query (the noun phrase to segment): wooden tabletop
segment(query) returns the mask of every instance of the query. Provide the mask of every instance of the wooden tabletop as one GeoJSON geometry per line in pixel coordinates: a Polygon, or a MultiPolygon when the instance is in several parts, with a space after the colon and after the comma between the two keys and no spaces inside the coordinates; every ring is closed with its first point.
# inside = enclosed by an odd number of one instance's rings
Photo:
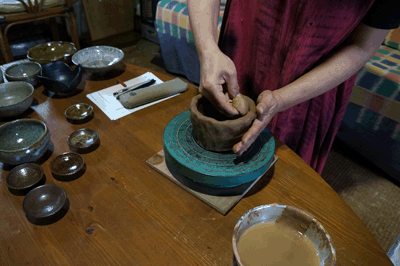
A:
{"type": "MultiPolygon", "coordinates": [[[[146,165],[146,160],[163,148],[162,138],[164,128],[173,117],[188,109],[191,98],[198,92],[192,85],[187,92],[163,102],[141,110],[113,122],[94,104],[94,118],[86,124],[76,125],[66,121],[63,111],[71,105],[82,102],[91,103],[85,96],[90,93],[117,84],[112,76],[104,80],[88,80],[85,75],[77,94],[68,98],[49,97],[40,86],[35,89],[35,104],[25,116],[45,121],[50,131],[53,149],[42,164],[46,177],[46,184],[56,184],[64,188],[69,198],[70,206],[65,216],[56,222],[48,225],[35,225],[27,220],[21,206],[24,197],[11,194],[6,187],[4,179],[9,169],[3,165],[0,180],[0,265],[208,265],[233,265],[232,232],[237,221],[247,210],[260,205],[274,203],[296,206],[315,215],[330,234],[337,251],[338,265],[392,265],[388,257],[365,226],[349,207],[320,176],[290,149],[277,140],[276,154],[280,157],[275,165],[247,195],[225,217],[146,165]],[[66,139],[69,134],[78,129],[87,127],[97,130],[102,144],[94,151],[83,155],[86,165],[86,172],[76,180],[65,182],[56,180],[50,172],[49,163],[55,156],[69,150],[66,139]]],[[[112,73],[124,82],[148,71],[143,68],[127,64],[124,71],[112,73]]],[[[169,76],[152,72],[162,80],[170,80],[169,76]]]]}

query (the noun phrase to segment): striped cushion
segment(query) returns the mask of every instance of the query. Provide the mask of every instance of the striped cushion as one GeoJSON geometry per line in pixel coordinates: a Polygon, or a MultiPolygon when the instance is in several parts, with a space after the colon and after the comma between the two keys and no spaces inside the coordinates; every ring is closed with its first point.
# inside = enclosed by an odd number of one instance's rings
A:
{"type": "MultiPolygon", "coordinates": [[[[187,0],[161,0],[158,4],[157,8],[156,25],[156,30],[161,33],[166,34],[179,39],[183,39],[190,43],[194,44],[193,34],[191,31],[189,19],[188,14],[187,4],[187,0]]],[[[218,25],[218,35],[219,35],[224,9],[223,4],[220,9],[220,15],[218,25]]]]}
{"type": "Polygon", "coordinates": [[[391,30],[387,36],[385,37],[384,44],[390,47],[395,49],[400,50],[400,28],[396,28],[398,29],[391,30]]]}
{"type": "Polygon", "coordinates": [[[384,129],[388,131],[386,120],[394,121],[394,126],[390,126],[390,134],[392,138],[400,141],[400,55],[399,51],[382,45],[378,51],[366,65],[363,69],[360,70],[350,98],[350,102],[360,107],[357,111],[356,122],[375,131],[384,129]]]}

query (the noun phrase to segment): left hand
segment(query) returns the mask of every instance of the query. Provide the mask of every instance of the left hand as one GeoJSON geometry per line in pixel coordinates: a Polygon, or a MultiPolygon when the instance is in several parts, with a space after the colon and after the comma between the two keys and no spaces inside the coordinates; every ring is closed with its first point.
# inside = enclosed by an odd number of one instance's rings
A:
{"type": "Polygon", "coordinates": [[[267,90],[262,92],[259,96],[257,100],[257,104],[256,108],[257,116],[249,130],[245,133],[240,142],[233,146],[233,150],[238,156],[242,155],[251,145],[265,128],[276,113],[282,111],[284,107],[284,104],[282,99],[276,91],[272,92],[267,90]]]}

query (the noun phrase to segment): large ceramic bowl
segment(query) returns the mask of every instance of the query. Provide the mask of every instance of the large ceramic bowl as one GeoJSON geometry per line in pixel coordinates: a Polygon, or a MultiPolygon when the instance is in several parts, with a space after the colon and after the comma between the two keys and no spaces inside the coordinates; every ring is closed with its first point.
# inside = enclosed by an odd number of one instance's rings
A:
{"type": "Polygon", "coordinates": [[[33,97],[34,87],[30,84],[25,82],[15,81],[16,82],[11,82],[0,84],[0,117],[13,117],[18,115],[22,113],[28,109],[32,103],[33,97]]]}
{"type": "Polygon", "coordinates": [[[246,115],[235,119],[229,119],[219,113],[215,107],[205,98],[199,94],[193,98],[190,107],[190,117],[193,129],[193,136],[197,144],[204,149],[217,152],[232,151],[233,146],[240,141],[242,137],[248,130],[251,127],[252,123],[256,117],[256,107],[254,101],[248,97],[243,95],[241,96],[248,102],[249,110],[246,115]]]}
{"type": "Polygon", "coordinates": [[[50,134],[45,123],[41,121],[33,119],[20,119],[0,125],[0,161],[10,165],[16,165],[30,162],[34,162],[44,155],[48,148],[50,143],[50,134]]]}
{"type": "Polygon", "coordinates": [[[38,82],[38,78],[37,78],[40,73],[41,69],[41,65],[39,63],[35,62],[24,62],[20,63],[14,64],[8,67],[5,71],[5,76],[8,81],[22,81],[27,82],[34,86],[36,86],[37,82],[38,82]]]}
{"type": "Polygon", "coordinates": [[[100,74],[104,74],[112,69],[123,59],[124,55],[123,51],[117,48],[109,46],[93,46],[80,50],[72,56],[72,62],[76,65],[81,64],[83,68],[87,71],[91,73],[100,74]]]}
{"type": "Polygon", "coordinates": [[[69,95],[73,93],[82,79],[82,75],[81,66],[79,65],[73,70],[64,62],[58,61],[56,62],[50,63],[42,67],[42,74],[38,76],[39,80],[46,89],[53,92],[58,95],[69,95]]]}
{"type": "MultiPolygon", "coordinates": [[[[272,250],[275,252],[267,259],[272,259],[273,256],[279,257],[281,260],[288,256],[289,248],[287,244],[295,246],[295,242],[286,241],[286,244],[281,240],[287,237],[288,233],[292,234],[291,239],[310,243],[310,248],[315,250],[315,258],[318,264],[322,266],[334,266],[336,263],[336,252],[330,236],[319,221],[312,215],[298,208],[285,205],[271,204],[256,207],[250,210],[240,218],[234,228],[232,242],[235,260],[235,264],[241,266],[246,265],[250,265],[254,259],[262,259],[262,256],[268,256],[267,253],[272,250]],[[273,234],[265,234],[268,227],[261,231],[259,226],[257,232],[254,227],[263,224],[266,226],[276,226],[279,222],[279,226],[273,227],[273,234]],[[242,237],[251,231],[252,237],[242,237]],[[283,250],[287,251],[286,255],[279,256],[283,250]]],[[[295,260],[306,257],[313,253],[301,254],[296,259],[296,253],[291,253],[291,261],[288,265],[297,265],[295,260]]],[[[305,265],[304,261],[298,264],[305,265]]]]}
{"type": "Polygon", "coordinates": [[[53,62],[58,61],[62,61],[66,63],[70,63],[72,55],[76,53],[77,50],[74,44],[70,42],[56,41],[58,42],[50,42],[41,44],[33,47],[28,50],[27,56],[29,60],[37,62],[43,65],[53,62]]]}

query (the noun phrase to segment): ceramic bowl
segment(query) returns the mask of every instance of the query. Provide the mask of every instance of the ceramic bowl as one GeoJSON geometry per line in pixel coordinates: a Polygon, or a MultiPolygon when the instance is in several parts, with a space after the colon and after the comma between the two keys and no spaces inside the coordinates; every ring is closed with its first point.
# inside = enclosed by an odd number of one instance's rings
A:
{"type": "Polygon", "coordinates": [[[57,42],[50,42],[41,44],[33,47],[28,50],[27,56],[29,60],[37,62],[41,64],[42,66],[49,63],[57,61],[62,61],[66,63],[70,63],[72,55],[76,53],[77,49],[73,43],[69,42],[55,41],[57,42]]]}
{"type": "Polygon", "coordinates": [[[38,82],[38,74],[39,76],[41,70],[41,66],[39,63],[33,62],[24,62],[20,63],[14,64],[8,67],[5,71],[5,76],[8,81],[23,81],[29,83],[34,86],[36,86],[38,82]]]}
{"type": "Polygon", "coordinates": [[[6,184],[11,191],[18,192],[25,194],[39,184],[44,178],[43,168],[39,165],[34,163],[27,163],[18,166],[12,169],[8,174],[5,181],[6,184]]]}
{"type": "Polygon", "coordinates": [[[23,211],[25,212],[27,216],[35,218],[44,218],[52,216],[59,212],[63,208],[66,203],[67,199],[67,195],[64,189],[59,186],[52,184],[47,184],[38,187],[30,191],[25,197],[22,204],[23,211]]]}
{"type": "Polygon", "coordinates": [[[84,165],[84,160],[82,156],[80,154],[71,152],[66,152],[54,158],[53,160],[50,164],[50,168],[53,174],[57,176],[59,176],[66,177],[71,176],[77,173],[81,170],[84,165]]]}
{"type": "Polygon", "coordinates": [[[81,82],[82,76],[81,66],[79,65],[73,70],[64,62],[57,61],[46,65],[42,67],[42,74],[38,76],[40,81],[46,89],[53,92],[57,95],[61,95],[63,96],[72,94],[75,90],[80,82],[81,82]]]}
{"type": "Polygon", "coordinates": [[[123,51],[117,48],[109,46],[92,46],[94,47],[89,47],[81,50],[74,54],[72,58],[72,62],[76,65],[81,64],[83,68],[87,71],[91,73],[100,74],[104,74],[112,69],[123,59],[124,55],[123,51]]]}
{"type": "MultiPolygon", "coordinates": [[[[232,241],[233,249],[236,265],[246,265],[244,254],[242,257],[238,248],[238,244],[242,236],[252,227],[261,223],[274,222],[278,222],[288,227],[292,232],[296,232],[299,236],[308,238],[315,248],[318,254],[320,265],[328,266],[332,266],[336,264],[336,252],[330,236],[318,220],[310,214],[298,208],[286,205],[272,204],[255,207],[244,214],[238,221],[234,228],[232,241]]],[[[260,242],[253,243],[253,250],[259,248],[260,242]]],[[[261,250],[258,254],[262,254],[261,250]]]]}
{"type": "Polygon", "coordinates": [[[99,137],[98,133],[94,130],[86,128],[82,129],[80,129],[75,131],[71,134],[69,135],[67,139],[67,143],[72,147],[78,149],[85,149],[90,147],[95,144],[99,137]]]}
{"type": "Polygon", "coordinates": [[[33,119],[19,119],[4,124],[0,126],[0,161],[10,165],[16,165],[30,162],[34,162],[44,155],[50,144],[50,134],[45,123],[41,121],[33,119]]]}
{"type": "Polygon", "coordinates": [[[13,117],[18,115],[22,113],[28,109],[31,105],[33,101],[34,97],[33,96],[34,88],[31,84],[24,82],[18,81],[9,82],[0,84],[0,117],[13,117]]]}
{"type": "Polygon", "coordinates": [[[84,103],[78,103],[80,104],[75,104],[71,106],[67,109],[65,111],[65,115],[67,119],[78,121],[83,120],[85,119],[93,113],[93,108],[91,105],[84,103]]]}
{"type": "Polygon", "coordinates": [[[240,141],[242,137],[248,130],[251,127],[252,123],[256,117],[256,107],[254,101],[248,97],[243,95],[241,96],[248,102],[249,110],[246,115],[235,119],[229,119],[218,112],[215,108],[206,98],[199,94],[193,98],[189,109],[190,111],[190,117],[193,129],[193,137],[197,144],[204,149],[211,151],[219,152],[232,151],[233,146],[240,141]]]}

